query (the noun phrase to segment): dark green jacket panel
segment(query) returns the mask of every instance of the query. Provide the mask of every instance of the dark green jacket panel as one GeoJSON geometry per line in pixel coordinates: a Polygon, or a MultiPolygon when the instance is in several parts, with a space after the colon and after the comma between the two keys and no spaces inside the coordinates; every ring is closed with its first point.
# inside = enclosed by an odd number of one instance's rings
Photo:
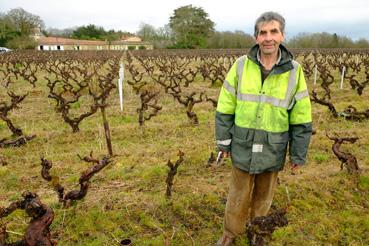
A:
{"type": "Polygon", "coordinates": [[[303,165],[305,161],[312,133],[312,123],[305,123],[307,124],[290,125],[289,128],[290,141],[289,144],[289,152],[291,160],[291,163],[303,165]]]}
{"type": "Polygon", "coordinates": [[[289,132],[275,133],[269,132],[262,130],[243,128],[236,125],[233,128],[233,136],[231,146],[231,156],[233,164],[237,167],[249,173],[261,173],[267,171],[278,171],[283,169],[286,157],[287,147],[289,139],[289,132]]]}
{"type": "Polygon", "coordinates": [[[226,140],[231,140],[232,138],[232,130],[234,123],[234,114],[226,114],[216,111],[215,122],[215,130],[217,142],[218,149],[224,151],[229,152],[231,148],[230,144],[224,145],[226,144],[220,144],[219,142],[226,140]]]}

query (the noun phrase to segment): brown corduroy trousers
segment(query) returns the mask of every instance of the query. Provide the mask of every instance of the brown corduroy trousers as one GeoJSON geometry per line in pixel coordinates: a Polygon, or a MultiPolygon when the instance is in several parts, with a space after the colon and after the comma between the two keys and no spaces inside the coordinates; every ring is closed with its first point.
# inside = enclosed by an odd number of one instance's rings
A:
{"type": "Polygon", "coordinates": [[[259,174],[250,174],[233,166],[231,176],[228,195],[225,212],[224,225],[224,234],[232,238],[236,237],[244,232],[246,224],[254,218],[267,215],[268,212],[271,206],[277,181],[278,172],[267,172],[259,174]]]}

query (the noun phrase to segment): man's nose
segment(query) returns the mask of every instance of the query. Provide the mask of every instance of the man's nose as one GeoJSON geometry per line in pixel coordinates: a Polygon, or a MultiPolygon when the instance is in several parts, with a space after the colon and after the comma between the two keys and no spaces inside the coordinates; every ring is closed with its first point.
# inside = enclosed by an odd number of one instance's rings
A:
{"type": "Polygon", "coordinates": [[[266,35],[266,39],[267,41],[272,40],[272,36],[270,32],[267,32],[266,35]]]}

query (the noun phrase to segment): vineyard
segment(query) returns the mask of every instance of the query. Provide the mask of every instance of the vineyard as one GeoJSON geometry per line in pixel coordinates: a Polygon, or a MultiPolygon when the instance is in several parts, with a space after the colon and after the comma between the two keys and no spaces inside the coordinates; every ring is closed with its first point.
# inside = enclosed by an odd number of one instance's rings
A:
{"type": "MultiPolygon", "coordinates": [[[[73,51],[53,52],[19,51],[0,54],[0,245],[83,245],[139,245],[213,245],[221,234],[231,162],[226,158],[220,166],[215,165],[216,150],[214,135],[214,119],[218,94],[226,74],[237,58],[247,53],[247,50],[159,50],[149,51],[73,51]],[[123,77],[123,93],[121,106],[118,80],[123,77]]],[[[250,233],[259,234],[272,245],[369,245],[369,50],[300,50],[293,50],[296,60],[303,66],[313,108],[313,135],[306,165],[294,174],[287,169],[280,173],[271,217],[283,210],[283,223],[267,233],[256,229],[237,239],[236,245],[253,245],[250,233]]]]}

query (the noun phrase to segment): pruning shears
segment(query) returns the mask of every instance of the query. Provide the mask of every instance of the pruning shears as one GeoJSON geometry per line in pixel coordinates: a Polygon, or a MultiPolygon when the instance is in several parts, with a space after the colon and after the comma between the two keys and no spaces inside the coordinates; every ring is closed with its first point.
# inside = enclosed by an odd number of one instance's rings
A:
{"type": "Polygon", "coordinates": [[[217,157],[216,162],[216,166],[220,166],[222,164],[223,156],[223,152],[221,151],[219,151],[217,157]]]}

